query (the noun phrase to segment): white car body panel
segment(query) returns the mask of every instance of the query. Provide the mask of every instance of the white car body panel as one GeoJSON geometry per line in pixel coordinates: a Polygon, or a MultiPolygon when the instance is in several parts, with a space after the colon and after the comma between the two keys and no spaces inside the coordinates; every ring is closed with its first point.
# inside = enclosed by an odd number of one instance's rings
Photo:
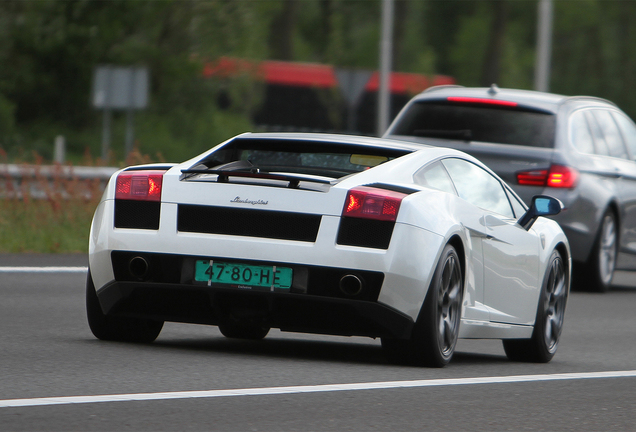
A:
{"type": "Polygon", "coordinates": [[[484,286],[487,287],[485,295],[485,302],[491,310],[490,315],[490,321],[497,322],[530,325],[534,323],[535,313],[525,305],[538,302],[540,285],[538,277],[539,264],[538,259],[539,239],[534,231],[526,231],[513,220],[503,218],[496,215],[485,216],[486,229],[489,237],[483,244],[486,259],[484,264],[485,272],[484,286]]]}

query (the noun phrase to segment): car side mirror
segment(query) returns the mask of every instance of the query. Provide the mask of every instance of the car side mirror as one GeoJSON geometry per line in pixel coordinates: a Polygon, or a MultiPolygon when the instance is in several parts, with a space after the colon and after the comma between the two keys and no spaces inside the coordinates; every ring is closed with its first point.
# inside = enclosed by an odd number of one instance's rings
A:
{"type": "Polygon", "coordinates": [[[518,220],[518,224],[528,231],[539,216],[549,216],[558,214],[562,211],[564,207],[561,201],[553,197],[542,195],[533,196],[532,204],[526,213],[518,220]]]}

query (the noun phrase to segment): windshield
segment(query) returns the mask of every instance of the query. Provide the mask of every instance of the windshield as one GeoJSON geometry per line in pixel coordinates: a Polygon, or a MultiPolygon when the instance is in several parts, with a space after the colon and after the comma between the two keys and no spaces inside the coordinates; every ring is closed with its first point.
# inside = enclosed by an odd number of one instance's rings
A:
{"type": "Polygon", "coordinates": [[[530,109],[517,106],[511,107],[472,103],[468,104],[453,103],[443,100],[416,103],[410,106],[392,131],[392,135],[416,136],[496,143],[550,148],[554,146],[554,138],[556,123],[556,118],[554,114],[530,109]]]}
{"type": "Polygon", "coordinates": [[[347,144],[292,140],[260,139],[251,139],[237,138],[209,155],[196,166],[217,170],[236,170],[253,171],[257,169],[261,172],[286,172],[325,176],[334,178],[338,178],[365,170],[410,152],[409,150],[347,144]]]}

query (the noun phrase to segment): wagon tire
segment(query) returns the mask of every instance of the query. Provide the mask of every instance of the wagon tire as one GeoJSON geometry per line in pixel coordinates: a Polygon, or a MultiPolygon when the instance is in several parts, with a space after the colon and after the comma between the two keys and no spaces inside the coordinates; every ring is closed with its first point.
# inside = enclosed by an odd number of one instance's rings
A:
{"type": "Polygon", "coordinates": [[[598,233],[596,238],[589,258],[585,266],[577,270],[579,277],[577,282],[580,287],[586,291],[602,293],[606,292],[610,289],[616,264],[616,260],[618,248],[618,226],[616,216],[612,210],[607,210],[602,218],[598,233]]]}
{"type": "Polygon", "coordinates": [[[110,316],[103,313],[94,285],[90,271],[87,276],[86,291],[86,308],[88,324],[94,336],[102,340],[147,343],[151,343],[157,338],[161,331],[164,323],[160,321],[138,318],[110,316]]]}
{"type": "Polygon", "coordinates": [[[549,362],[556,353],[563,326],[566,305],[569,292],[568,274],[562,258],[559,252],[555,250],[551,256],[543,282],[538,305],[534,330],[531,339],[503,339],[504,350],[508,358],[512,361],[544,363],[549,362]]]}

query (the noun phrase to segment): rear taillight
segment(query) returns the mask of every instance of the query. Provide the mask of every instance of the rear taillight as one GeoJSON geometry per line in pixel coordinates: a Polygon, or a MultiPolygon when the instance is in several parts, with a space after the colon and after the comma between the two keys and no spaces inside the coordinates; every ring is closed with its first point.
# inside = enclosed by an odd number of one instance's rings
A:
{"type": "Polygon", "coordinates": [[[388,221],[394,222],[396,220],[402,199],[406,196],[406,194],[387,190],[361,186],[350,190],[348,193],[345,204],[343,209],[342,216],[388,221]]]}
{"type": "Polygon", "coordinates": [[[164,171],[150,170],[141,170],[139,171],[125,171],[119,174],[116,181],[116,190],[115,199],[146,201],[161,201],[162,181],[164,171]]]}
{"type": "Polygon", "coordinates": [[[532,171],[527,171],[519,172],[516,174],[517,180],[518,185],[534,186],[546,186],[547,182],[548,174],[548,170],[536,170],[532,171]]]}
{"type": "Polygon", "coordinates": [[[572,168],[564,166],[557,165],[553,165],[550,170],[547,181],[547,186],[551,187],[564,188],[571,188],[575,187],[578,181],[578,171],[572,168]]]}
{"type": "Polygon", "coordinates": [[[562,188],[573,188],[577,185],[579,175],[577,170],[573,168],[559,165],[552,165],[549,170],[534,170],[518,172],[517,175],[517,182],[520,185],[535,186],[562,188]]]}

